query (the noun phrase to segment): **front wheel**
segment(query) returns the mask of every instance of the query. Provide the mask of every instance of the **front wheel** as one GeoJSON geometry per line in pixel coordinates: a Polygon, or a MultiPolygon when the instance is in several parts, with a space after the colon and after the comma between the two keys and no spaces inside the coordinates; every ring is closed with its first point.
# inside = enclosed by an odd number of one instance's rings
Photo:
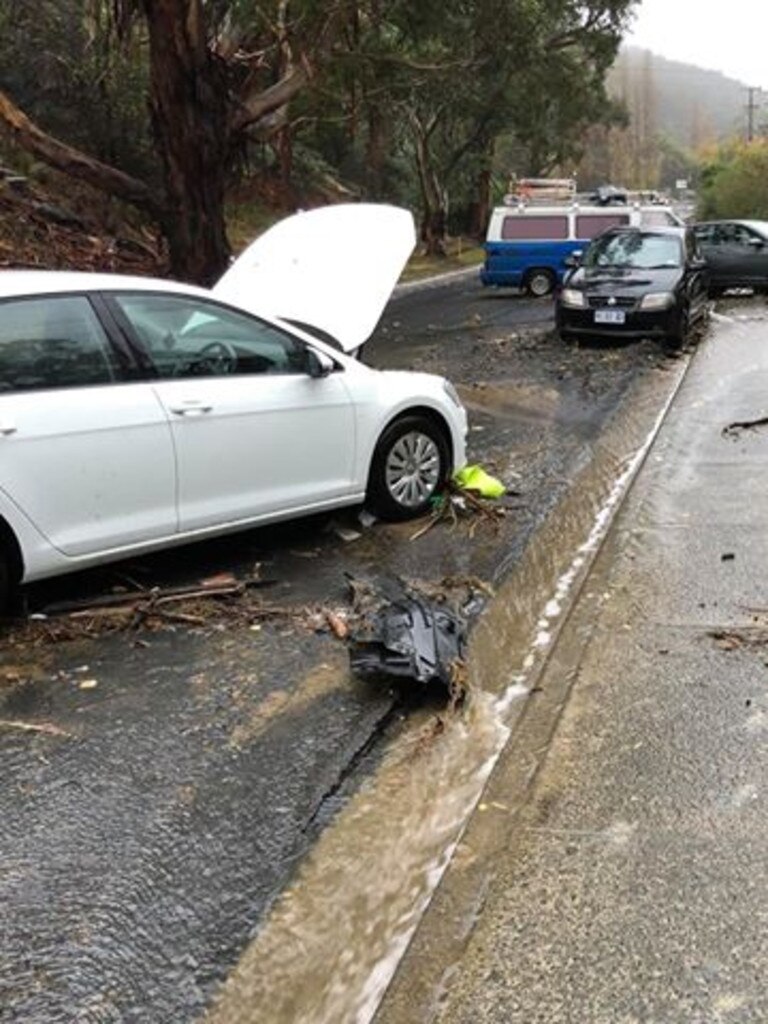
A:
{"type": "Polygon", "coordinates": [[[367,502],[372,511],[382,519],[397,521],[418,517],[430,510],[432,500],[439,492],[446,480],[450,469],[449,447],[445,430],[428,418],[420,415],[410,415],[397,420],[384,431],[375,449],[369,476],[367,502]]]}
{"type": "Polygon", "coordinates": [[[667,348],[673,351],[679,351],[683,350],[689,341],[690,333],[690,320],[688,310],[683,310],[680,317],[679,327],[673,334],[668,336],[666,340],[667,348]]]}

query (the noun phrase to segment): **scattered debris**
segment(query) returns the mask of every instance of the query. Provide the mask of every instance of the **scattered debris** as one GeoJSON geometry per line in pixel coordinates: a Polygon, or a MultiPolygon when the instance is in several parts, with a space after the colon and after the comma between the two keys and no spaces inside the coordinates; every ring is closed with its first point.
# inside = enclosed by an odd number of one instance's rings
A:
{"type": "Polygon", "coordinates": [[[738,439],[744,431],[753,431],[761,427],[768,426],[768,416],[764,416],[753,420],[745,421],[737,421],[730,424],[723,428],[721,436],[731,439],[738,439]]]}
{"type": "Polygon", "coordinates": [[[460,490],[475,492],[480,498],[497,499],[505,495],[506,487],[502,482],[489,474],[480,465],[467,465],[453,474],[453,482],[460,490]]]}
{"type": "MultiPolygon", "coordinates": [[[[421,538],[440,522],[448,522],[453,529],[463,520],[470,520],[469,533],[470,538],[474,537],[478,524],[482,522],[491,525],[497,530],[511,506],[502,504],[497,501],[481,497],[472,490],[467,490],[459,486],[452,480],[442,494],[435,499],[433,510],[426,522],[410,538],[411,542],[421,538]]],[[[507,492],[512,496],[519,496],[517,492],[507,492]]]]}
{"type": "Polygon", "coordinates": [[[373,583],[351,579],[354,606],[360,610],[357,627],[350,634],[350,659],[352,670],[362,676],[383,675],[413,679],[425,685],[436,680],[447,687],[453,700],[459,700],[466,686],[463,664],[466,647],[466,620],[444,600],[440,601],[420,595],[414,588],[398,580],[383,580],[373,583]]]}
{"type": "Polygon", "coordinates": [[[359,539],[363,535],[358,531],[356,531],[347,527],[336,524],[332,524],[331,531],[340,539],[346,543],[354,542],[359,539]]]}
{"type": "Polygon", "coordinates": [[[735,553],[731,552],[727,552],[722,554],[721,555],[721,562],[727,562],[735,560],[735,553]]]}
{"type": "Polygon", "coordinates": [[[215,589],[238,586],[238,582],[233,573],[227,572],[222,572],[202,580],[200,586],[205,589],[215,589]]]}
{"type": "Polygon", "coordinates": [[[16,720],[0,719],[0,729],[10,729],[63,737],[71,737],[72,734],[50,723],[35,723],[16,720]]]}
{"type": "Polygon", "coordinates": [[[339,639],[346,639],[349,633],[349,628],[345,619],[336,612],[329,610],[326,614],[325,618],[333,634],[339,639]]]}
{"type": "Polygon", "coordinates": [[[755,648],[768,646],[768,627],[761,625],[736,628],[711,630],[706,634],[713,639],[720,650],[731,651],[743,648],[755,648]]]}

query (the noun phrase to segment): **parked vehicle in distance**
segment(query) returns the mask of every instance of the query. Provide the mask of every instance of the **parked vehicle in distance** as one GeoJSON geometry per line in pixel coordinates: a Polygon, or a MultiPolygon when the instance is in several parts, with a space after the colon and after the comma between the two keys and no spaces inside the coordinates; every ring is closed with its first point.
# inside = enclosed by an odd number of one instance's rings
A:
{"type": "Polygon", "coordinates": [[[695,223],[694,228],[700,249],[708,267],[710,295],[716,298],[730,288],[746,287],[758,290],[768,290],[768,222],[748,220],[721,221],[695,223]]]}
{"type": "Polygon", "coordinates": [[[691,228],[617,228],[604,233],[593,241],[581,258],[577,253],[570,259],[573,266],[556,298],[556,323],[560,336],[565,340],[575,337],[612,338],[656,338],[676,348],[684,346],[692,327],[708,315],[706,266],[698,250],[695,235],[691,228]]]}
{"type": "Polygon", "coordinates": [[[411,213],[392,207],[358,204],[323,208],[286,219],[255,241],[211,291],[168,281],[100,274],[8,270],[0,274],[0,602],[6,602],[15,585],[151,550],[259,524],[367,501],[379,516],[398,520],[425,513],[435,492],[465,460],[466,414],[451,383],[428,374],[375,371],[348,355],[370,336],[416,239],[411,213]],[[351,262],[348,256],[375,237],[375,260],[351,262]],[[299,321],[337,339],[343,352],[293,324],[299,321]]]}
{"type": "Polygon", "coordinates": [[[617,227],[658,227],[682,225],[682,220],[666,205],[636,203],[595,205],[576,197],[557,202],[520,200],[510,195],[508,204],[494,209],[490,219],[485,245],[485,260],[480,275],[483,286],[509,286],[525,289],[530,296],[541,297],[550,294],[562,280],[567,270],[566,260],[575,250],[583,250],[591,240],[606,230],[617,227]]]}

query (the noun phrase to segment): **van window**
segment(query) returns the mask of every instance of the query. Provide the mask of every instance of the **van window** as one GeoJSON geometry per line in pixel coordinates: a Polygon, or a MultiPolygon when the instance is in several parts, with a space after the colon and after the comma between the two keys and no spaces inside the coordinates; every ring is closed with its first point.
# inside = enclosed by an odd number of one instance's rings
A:
{"type": "Polygon", "coordinates": [[[579,215],[576,219],[576,238],[581,239],[591,239],[606,229],[617,227],[628,226],[631,220],[628,213],[616,213],[607,215],[579,215]]]}
{"type": "Polygon", "coordinates": [[[563,240],[568,238],[568,216],[524,216],[508,216],[504,219],[501,236],[503,240],[563,240]]]}

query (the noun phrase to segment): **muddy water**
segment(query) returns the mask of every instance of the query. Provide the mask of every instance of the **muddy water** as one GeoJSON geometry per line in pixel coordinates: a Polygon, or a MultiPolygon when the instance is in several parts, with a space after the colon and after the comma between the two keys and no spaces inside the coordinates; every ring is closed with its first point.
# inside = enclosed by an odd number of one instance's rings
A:
{"type": "Polygon", "coordinates": [[[665,408],[683,377],[683,362],[643,384],[595,448],[594,457],[567,497],[534,538],[519,566],[495,596],[471,636],[470,701],[462,711],[437,717],[426,714],[395,742],[383,765],[322,836],[290,889],[280,898],[206,1017],[206,1024],[363,1024],[370,1021],[475,808],[482,810],[483,787],[507,739],[527,705],[527,696],[617,509],[660,424],[665,408]]]}

